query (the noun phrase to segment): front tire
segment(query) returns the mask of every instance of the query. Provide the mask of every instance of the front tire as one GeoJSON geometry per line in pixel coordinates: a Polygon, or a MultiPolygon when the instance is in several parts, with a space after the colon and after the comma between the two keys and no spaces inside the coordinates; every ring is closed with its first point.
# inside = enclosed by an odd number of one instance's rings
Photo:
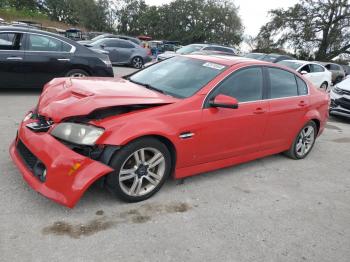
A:
{"type": "Polygon", "coordinates": [[[302,128],[298,134],[293,142],[293,143],[289,150],[285,152],[286,155],[291,158],[296,160],[303,159],[310,153],[315,143],[315,142],[317,135],[317,127],[314,121],[310,121],[302,128]]]}
{"type": "Polygon", "coordinates": [[[158,192],[171,172],[171,156],[167,147],[157,139],[153,138],[142,138],[127,145],[117,152],[111,161],[111,166],[116,170],[107,176],[106,182],[107,188],[119,198],[127,202],[137,202],[145,200],[149,198],[157,192],[158,192]]]}

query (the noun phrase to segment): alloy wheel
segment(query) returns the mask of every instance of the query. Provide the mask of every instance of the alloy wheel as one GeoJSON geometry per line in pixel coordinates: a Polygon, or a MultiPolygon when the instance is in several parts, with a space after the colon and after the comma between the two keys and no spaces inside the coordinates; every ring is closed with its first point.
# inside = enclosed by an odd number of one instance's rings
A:
{"type": "Polygon", "coordinates": [[[77,78],[81,77],[85,77],[86,75],[82,73],[74,73],[70,75],[70,77],[77,78]]]}
{"type": "Polygon", "coordinates": [[[321,87],[319,88],[326,90],[327,90],[327,84],[326,83],[322,83],[321,87]]]}
{"type": "Polygon", "coordinates": [[[136,197],[145,195],[153,191],[158,185],[161,181],[165,173],[166,167],[165,157],[159,150],[155,148],[147,147],[148,148],[143,148],[136,151],[131,154],[122,165],[122,166],[119,172],[119,183],[120,187],[124,193],[130,196],[136,197]]]}
{"type": "Polygon", "coordinates": [[[307,153],[308,154],[312,147],[314,143],[315,139],[315,130],[313,126],[312,125],[308,125],[303,128],[298,137],[295,150],[296,150],[296,154],[300,157],[304,157],[307,153]]]}
{"type": "Polygon", "coordinates": [[[135,57],[133,60],[133,66],[138,69],[142,68],[143,64],[143,62],[142,58],[138,57],[135,57]]]}

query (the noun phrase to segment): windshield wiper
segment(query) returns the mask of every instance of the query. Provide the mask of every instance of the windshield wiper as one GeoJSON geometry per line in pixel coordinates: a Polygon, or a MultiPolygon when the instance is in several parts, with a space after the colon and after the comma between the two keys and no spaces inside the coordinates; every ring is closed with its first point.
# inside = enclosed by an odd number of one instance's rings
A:
{"type": "Polygon", "coordinates": [[[148,89],[156,91],[163,94],[168,94],[165,91],[158,89],[149,84],[145,83],[143,83],[136,81],[132,80],[129,76],[128,80],[133,83],[143,86],[148,89]]]}

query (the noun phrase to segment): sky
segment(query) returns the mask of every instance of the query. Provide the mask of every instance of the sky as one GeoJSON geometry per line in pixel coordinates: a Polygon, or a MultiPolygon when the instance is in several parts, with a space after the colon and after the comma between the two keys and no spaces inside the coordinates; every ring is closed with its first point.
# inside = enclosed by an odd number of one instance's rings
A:
{"type": "MultiPolygon", "coordinates": [[[[289,7],[293,5],[299,1],[297,0],[233,0],[234,4],[239,7],[239,13],[242,19],[245,30],[245,34],[255,36],[258,34],[260,27],[264,24],[269,20],[268,15],[268,11],[272,9],[279,8],[284,8],[289,7]]],[[[150,5],[160,5],[171,2],[173,0],[145,0],[146,3],[150,5]]]]}

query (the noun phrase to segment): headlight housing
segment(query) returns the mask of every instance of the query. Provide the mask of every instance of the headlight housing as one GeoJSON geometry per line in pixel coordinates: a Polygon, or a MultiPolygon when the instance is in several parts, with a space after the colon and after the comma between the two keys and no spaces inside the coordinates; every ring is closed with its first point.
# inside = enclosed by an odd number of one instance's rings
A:
{"type": "Polygon", "coordinates": [[[342,95],[343,94],[343,90],[336,86],[332,89],[333,92],[339,95],[342,95]]]}
{"type": "Polygon", "coordinates": [[[82,145],[86,145],[90,146],[95,145],[95,143],[98,139],[104,133],[104,129],[90,125],[81,124],[75,123],[60,123],[51,131],[51,135],[62,140],[76,144],[82,145]]]}

